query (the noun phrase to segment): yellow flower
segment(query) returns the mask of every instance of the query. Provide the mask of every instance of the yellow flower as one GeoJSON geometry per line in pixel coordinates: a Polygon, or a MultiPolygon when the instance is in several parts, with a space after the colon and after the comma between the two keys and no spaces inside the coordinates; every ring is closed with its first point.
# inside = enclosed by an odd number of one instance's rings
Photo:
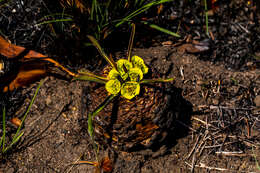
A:
{"type": "Polygon", "coordinates": [[[113,80],[109,80],[105,85],[106,90],[110,93],[114,95],[120,92],[121,86],[121,85],[120,81],[116,79],[111,79],[113,80]]]}
{"type": "Polygon", "coordinates": [[[121,95],[127,99],[131,99],[140,93],[140,84],[136,82],[130,81],[128,82],[126,82],[122,84],[121,91],[121,95]]]}

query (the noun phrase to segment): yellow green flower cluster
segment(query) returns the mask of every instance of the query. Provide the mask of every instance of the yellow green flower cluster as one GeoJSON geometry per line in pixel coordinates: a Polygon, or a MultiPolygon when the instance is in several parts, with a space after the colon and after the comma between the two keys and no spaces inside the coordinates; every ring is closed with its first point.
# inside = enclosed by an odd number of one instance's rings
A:
{"type": "Polygon", "coordinates": [[[148,73],[148,68],[145,64],[142,58],[138,56],[133,56],[130,61],[129,61],[125,59],[121,59],[116,62],[116,68],[114,68],[110,71],[108,75],[109,81],[107,82],[106,83],[105,87],[107,91],[111,94],[115,95],[121,92],[121,95],[127,99],[131,99],[140,93],[140,82],[143,78],[144,74],[148,73]]]}

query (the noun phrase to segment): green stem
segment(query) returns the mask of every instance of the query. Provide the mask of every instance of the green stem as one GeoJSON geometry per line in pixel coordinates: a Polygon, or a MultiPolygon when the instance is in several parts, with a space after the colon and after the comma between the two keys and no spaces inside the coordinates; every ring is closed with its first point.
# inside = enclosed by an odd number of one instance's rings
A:
{"type": "Polygon", "coordinates": [[[109,95],[95,110],[91,113],[89,113],[88,118],[88,132],[90,136],[92,143],[95,153],[96,157],[96,160],[99,160],[98,157],[96,144],[95,144],[93,136],[94,131],[93,124],[93,117],[94,117],[108,105],[117,95],[109,95]]]}
{"type": "Polygon", "coordinates": [[[135,25],[133,22],[132,27],[131,33],[128,46],[128,51],[127,52],[128,56],[126,57],[128,57],[128,61],[131,62],[131,52],[133,44],[134,37],[135,33],[135,25]]]}
{"type": "Polygon", "coordinates": [[[104,80],[96,77],[85,75],[79,75],[75,77],[72,79],[77,80],[81,80],[86,81],[95,82],[103,84],[104,84],[109,80],[104,80]]]}
{"type": "Polygon", "coordinates": [[[92,121],[93,117],[95,117],[102,109],[103,111],[103,108],[109,104],[117,95],[109,95],[94,111],[88,115],[88,131],[91,137],[93,137],[93,126],[92,121]]]}
{"type": "Polygon", "coordinates": [[[115,63],[113,59],[108,57],[101,47],[97,40],[92,36],[88,35],[87,37],[89,38],[92,43],[97,49],[99,52],[104,58],[113,68],[117,69],[116,63],[115,63]]]}
{"type": "Polygon", "coordinates": [[[72,19],[54,19],[56,20],[52,20],[46,21],[36,24],[37,26],[45,24],[53,23],[62,22],[70,22],[74,20],[72,19]]]}
{"type": "Polygon", "coordinates": [[[94,74],[94,73],[84,70],[80,71],[79,70],[79,75],[75,75],[77,76],[72,79],[77,80],[82,80],[96,82],[104,84],[108,81],[108,79],[104,77],[97,75],[94,74]]]}
{"type": "Polygon", "coordinates": [[[144,84],[154,83],[163,82],[171,82],[176,78],[171,78],[167,79],[144,79],[139,83],[144,84]]]}
{"type": "Polygon", "coordinates": [[[182,37],[180,35],[167,29],[166,29],[154,24],[149,24],[148,22],[144,21],[142,21],[142,23],[147,25],[152,28],[164,33],[168,34],[175,37],[182,37]]]}
{"type": "Polygon", "coordinates": [[[2,153],[5,149],[5,142],[6,128],[6,124],[5,124],[6,122],[5,119],[6,121],[5,116],[6,111],[4,106],[3,109],[3,134],[1,138],[0,145],[1,146],[2,144],[2,153]]]}
{"type": "Polygon", "coordinates": [[[207,0],[204,0],[205,12],[206,26],[206,33],[209,37],[208,24],[208,13],[207,4],[207,0]]]}
{"type": "Polygon", "coordinates": [[[3,150],[3,154],[4,153],[10,149],[21,137],[23,134],[23,132],[21,133],[20,134],[21,128],[22,127],[27,116],[35,100],[40,88],[44,81],[43,79],[39,84],[31,101],[24,115],[20,125],[17,130],[16,133],[12,139],[12,141],[10,145],[3,150]]]}

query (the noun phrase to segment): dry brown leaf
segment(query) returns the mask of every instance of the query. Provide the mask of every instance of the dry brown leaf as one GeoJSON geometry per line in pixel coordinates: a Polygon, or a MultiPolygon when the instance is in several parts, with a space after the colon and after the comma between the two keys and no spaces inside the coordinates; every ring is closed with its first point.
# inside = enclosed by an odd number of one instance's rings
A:
{"type": "Polygon", "coordinates": [[[9,121],[17,127],[21,126],[21,122],[22,122],[19,118],[15,117],[13,118],[9,121]]]}
{"type": "MultiPolygon", "coordinates": [[[[27,54],[23,57],[22,57],[17,61],[21,62],[21,65],[17,68],[19,69],[10,69],[14,71],[13,74],[8,74],[8,76],[5,76],[1,78],[2,90],[3,92],[12,91],[17,88],[26,86],[46,76],[48,71],[48,64],[50,63],[71,75],[71,76],[75,76],[75,74],[67,69],[61,65],[56,61],[42,54],[32,50],[29,50],[27,54]]],[[[0,54],[1,54],[9,59],[15,58],[25,51],[25,47],[17,46],[8,42],[4,38],[0,36],[0,54]]]]}

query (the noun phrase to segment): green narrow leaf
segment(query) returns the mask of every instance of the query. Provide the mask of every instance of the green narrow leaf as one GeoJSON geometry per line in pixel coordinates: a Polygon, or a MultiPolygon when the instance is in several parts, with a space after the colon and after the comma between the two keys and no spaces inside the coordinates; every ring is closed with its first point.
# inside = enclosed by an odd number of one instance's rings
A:
{"type": "Polygon", "coordinates": [[[133,17],[137,16],[137,15],[146,11],[151,7],[155,5],[161,4],[164,3],[174,1],[172,0],[158,0],[160,1],[155,1],[148,3],[144,5],[138,9],[131,13],[127,16],[122,19],[117,23],[116,22],[115,27],[117,27],[121,25],[126,22],[130,21],[133,17]]]}
{"type": "Polygon", "coordinates": [[[207,0],[204,0],[205,12],[206,28],[206,33],[209,37],[208,24],[208,13],[207,4],[207,0]]]}
{"type": "Polygon", "coordinates": [[[156,83],[159,82],[171,82],[175,79],[174,78],[170,78],[168,79],[145,79],[140,82],[142,84],[156,83]]]}
{"type": "Polygon", "coordinates": [[[39,21],[42,21],[47,18],[52,17],[58,16],[59,18],[59,16],[64,17],[68,17],[72,18],[73,16],[74,15],[65,14],[64,11],[61,13],[54,13],[47,15],[43,16],[40,20],[39,18],[39,21]]]}
{"type": "Polygon", "coordinates": [[[20,125],[17,130],[13,138],[12,139],[11,143],[5,148],[3,148],[2,152],[4,153],[8,151],[14,144],[18,142],[21,137],[22,137],[24,133],[23,132],[19,132],[21,131],[21,127],[22,127],[27,116],[35,100],[40,88],[43,83],[44,79],[43,81],[42,79],[38,86],[30,103],[24,115],[20,125]]]}
{"type": "Polygon", "coordinates": [[[21,132],[17,137],[12,140],[11,144],[7,146],[3,152],[4,153],[9,150],[12,146],[18,142],[23,135],[24,133],[25,132],[21,132]]]}
{"type": "Polygon", "coordinates": [[[256,155],[253,148],[252,147],[253,155],[253,156],[255,160],[256,164],[256,168],[259,170],[260,170],[260,166],[258,161],[256,157],[256,155]]]}
{"type": "Polygon", "coordinates": [[[1,138],[0,145],[1,146],[2,144],[2,153],[5,149],[5,139],[6,135],[5,137],[6,133],[6,125],[5,127],[6,123],[5,125],[6,121],[5,115],[6,111],[4,106],[3,109],[3,116],[2,114],[3,118],[3,134],[1,138]]]}
{"type": "Polygon", "coordinates": [[[37,87],[37,88],[31,101],[26,111],[24,116],[23,117],[22,122],[21,120],[21,124],[18,128],[15,135],[14,136],[12,141],[16,140],[16,139],[20,132],[22,125],[23,125],[26,118],[33,104],[40,89],[40,88],[42,85],[44,81],[45,80],[41,80],[38,86],[37,87]]]}
{"type": "Polygon", "coordinates": [[[74,20],[72,19],[54,19],[56,20],[51,20],[42,22],[35,25],[37,26],[45,24],[53,23],[62,22],[69,22],[74,20]]]}
{"type": "Polygon", "coordinates": [[[95,109],[92,113],[92,117],[96,116],[101,110],[102,112],[102,109],[110,103],[117,95],[110,95],[95,109]]]}
{"type": "Polygon", "coordinates": [[[88,132],[91,138],[93,138],[93,130],[94,132],[93,127],[92,118],[92,114],[90,113],[88,116],[88,132]]]}
{"type": "Polygon", "coordinates": [[[159,31],[167,34],[175,37],[182,37],[180,35],[167,29],[166,29],[154,24],[149,24],[148,22],[144,21],[141,22],[143,23],[154,29],[158,30],[159,31]]]}
{"type": "Polygon", "coordinates": [[[132,27],[131,33],[128,46],[128,51],[127,52],[128,56],[126,57],[128,57],[128,61],[131,62],[131,52],[133,44],[134,37],[135,33],[135,25],[133,22],[132,27]]]}
{"type": "Polygon", "coordinates": [[[88,132],[92,139],[93,135],[93,130],[94,132],[92,120],[93,118],[94,117],[108,105],[117,95],[109,95],[94,111],[88,115],[88,132]]]}
{"type": "Polygon", "coordinates": [[[79,74],[86,75],[98,78],[99,79],[107,81],[108,79],[105,77],[97,75],[84,69],[83,69],[79,71],[79,74]]]}
{"type": "Polygon", "coordinates": [[[76,80],[80,80],[89,81],[105,84],[108,80],[108,79],[104,77],[97,75],[96,75],[93,73],[88,71],[83,70],[79,71],[79,75],[78,75],[72,79],[76,80]]]}
{"type": "Polygon", "coordinates": [[[97,40],[92,36],[88,35],[87,37],[89,38],[92,43],[97,49],[99,52],[104,58],[113,68],[117,69],[116,65],[113,59],[108,57],[101,47],[97,40]]]}
{"type": "Polygon", "coordinates": [[[107,81],[99,79],[98,78],[86,75],[79,75],[79,76],[72,78],[75,80],[81,80],[86,81],[95,82],[103,84],[105,84],[107,81]]]}

